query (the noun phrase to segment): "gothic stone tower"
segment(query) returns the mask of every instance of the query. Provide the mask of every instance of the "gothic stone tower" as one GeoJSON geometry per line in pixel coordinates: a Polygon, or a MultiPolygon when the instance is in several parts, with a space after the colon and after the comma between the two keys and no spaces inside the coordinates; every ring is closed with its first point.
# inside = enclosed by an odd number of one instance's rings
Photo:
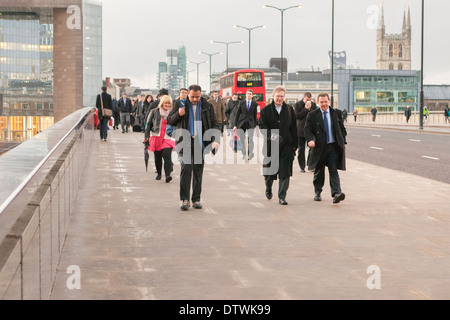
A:
{"type": "Polygon", "coordinates": [[[385,34],[384,11],[384,7],[382,7],[381,16],[379,20],[379,24],[377,30],[377,55],[376,68],[382,70],[411,70],[411,23],[410,10],[408,7],[408,16],[406,19],[406,12],[403,16],[403,25],[401,34],[385,34]]]}

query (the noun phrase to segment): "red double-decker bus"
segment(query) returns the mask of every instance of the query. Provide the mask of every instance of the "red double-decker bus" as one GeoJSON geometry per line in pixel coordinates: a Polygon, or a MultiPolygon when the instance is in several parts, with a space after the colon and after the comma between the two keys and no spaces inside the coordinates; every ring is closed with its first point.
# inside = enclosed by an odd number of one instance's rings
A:
{"type": "Polygon", "coordinates": [[[257,116],[259,120],[260,110],[266,106],[266,102],[265,79],[263,70],[249,69],[242,69],[244,70],[239,70],[224,76],[220,77],[220,93],[223,99],[228,99],[232,97],[233,93],[237,93],[240,100],[245,100],[247,90],[251,89],[254,93],[253,99],[258,103],[258,112],[257,116]]]}

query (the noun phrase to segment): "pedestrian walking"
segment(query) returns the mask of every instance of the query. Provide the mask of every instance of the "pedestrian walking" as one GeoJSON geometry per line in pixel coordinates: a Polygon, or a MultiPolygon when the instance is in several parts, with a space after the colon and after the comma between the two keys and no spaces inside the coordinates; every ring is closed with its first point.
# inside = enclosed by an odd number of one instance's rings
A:
{"type": "Polygon", "coordinates": [[[371,110],[372,117],[372,121],[375,122],[376,120],[377,113],[377,109],[374,105],[373,108],[371,110]]]}
{"type": "Polygon", "coordinates": [[[423,113],[424,123],[426,122],[429,115],[429,111],[426,105],[423,110],[423,113]]]}
{"type": "Polygon", "coordinates": [[[118,107],[120,111],[120,120],[122,131],[122,133],[128,133],[131,124],[130,117],[130,116],[132,112],[132,105],[131,100],[127,97],[127,93],[125,91],[122,95],[122,97],[118,102],[118,107]]]}
{"type": "Polygon", "coordinates": [[[296,116],[297,131],[298,143],[298,152],[297,156],[301,174],[302,173],[305,173],[306,161],[305,157],[306,145],[306,141],[304,132],[304,128],[306,121],[307,115],[313,110],[317,109],[317,105],[312,101],[312,96],[310,92],[306,92],[303,97],[303,99],[294,104],[294,109],[296,116]]]}
{"type": "Polygon", "coordinates": [[[408,124],[411,116],[411,110],[409,105],[408,105],[405,110],[406,123],[407,122],[408,124]]]}
{"type": "Polygon", "coordinates": [[[273,101],[260,111],[259,127],[265,136],[263,148],[263,153],[264,157],[263,164],[263,173],[265,181],[265,194],[267,199],[271,200],[273,196],[272,189],[274,180],[279,179],[278,194],[279,203],[282,205],[288,205],[286,198],[290,182],[290,178],[293,173],[293,162],[295,157],[295,153],[298,147],[296,119],[294,109],[289,105],[285,103],[286,88],[282,87],[276,87],[273,92],[273,101]],[[278,145],[278,155],[273,154],[272,149],[274,145],[278,145]]]}
{"type": "Polygon", "coordinates": [[[105,116],[104,109],[108,109],[111,110],[111,115],[112,113],[112,100],[111,95],[110,95],[106,92],[107,88],[102,86],[101,91],[102,91],[97,97],[96,102],[96,106],[98,110],[99,125],[100,131],[100,138],[101,140],[106,142],[107,140],[108,126],[108,122],[110,121],[110,117],[105,116]]]}
{"type": "Polygon", "coordinates": [[[354,109],[353,114],[354,118],[354,122],[357,122],[358,110],[356,109],[354,109]]]}
{"type": "Polygon", "coordinates": [[[232,97],[228,102],[225,111],[225,115],[227,119],[227,134],[229,137],[232,133],[233,129],[235,125],[236,112],[237,112],[240,102],[238,99],[238,95],[237,93],[233,93],[232,97]]]}
{"type": "Polygon", "coordinates": [[[149,112],[154,109],[158,107],[161,98],[166,95],[169,95],[169,93],[167,89],[163,88],[159,90],[159,94],[157,96],[156,100],[152,103],[150,105],[149,109],[148,113],[149,112]]]}
{"type": "Polygon", "coordinates": [[[120,121],[120,110],[118,107],[118,103],[115,97],[114,99],[113,97],[112,102],[112,108],[114,120],[113,130],[118,130],[120,121]]]}
{"type": "Polygon", "coordinates": [[[347,110],[345,108],[342,112],[343,119],[346,123],[347,122],[348,114],[347,110]]]}
{"type": "Polygon", "coordinates": [[[447,124],[449,123],[450,111],[449,107],[447,104],[444,111],[445,121],[446,125],[447,124]]]}
{"type": "Polygon", "coordinates": [[[214,110],[212,105],[207,100],[201,96],[202,88],[198,85],[191,85],[189,88],[185,106],[182,105],[181,100],[176,101],[168,117],[168,123],[173,126],[177,126],[176,133],[176,147],[181,163],[180,186],[180,200],[182,201],[181,210],[186,212],[191,206],[190,198],[195,209],[202,209],[201,197],[205,150],[211,149],[213,156],[220,145],[220,136],[214,110]],[[216,132],[208,131],[216,128],[216,132]],[[192,186],[192,196],[191,193],[191,184],[192,186]],[[208,132],[208,136],[204,134],[208,132]]]}
{"type": "Polygon", "coordinates": [[[148,140],[149,144],[148,151],[154,152],[155,164],[157,172],[156,180],[162,180],[162,169],[164,164],[165,181],[168,183],[172,180],[171,173],[173,168],[172,155],[173,148],[175,147],[175,139],[171,137],[167,134],[170,126],[167,122],[167,119],[172,107],[173,102],[171,96],[165,95],[160,100],[159,106],[151,111],[149,115],[149,120],[145,132],[144,145],[148,140]]]}
{"type": "Polygon", "coordinates": [[[314,201],[321,201],[321,195],[325,180],[325,166],[328,167],[331,192],[333,203],[337,204],[345,199],[345,195],[341,190],[340,180],[338,170],[346,170],[345,158],[346,130],[341,117],[338,112],[329,106],[330,102],[328,94],[322,93],[318,98],[319,108],[308,115],[305,127],[305,135],[309,147],[312,148],[311,153],[311,164],[315,167],[313,183],[315,194],[314,201]]]}
{"type": "Polygon", "coordinates": [[[143,131],[145,132],[145,130],[147,122],[147,118],[149,114],[150,110],[150,105],[155,101],[153,95],[149,94],[145,96],[143,106],[144,127],[143,131]]]}
{"type": "Polygon", "coordinates": [[[226,106],[224,101],[220,96],[218,91],[214,91],[211,98],[207,101],[210,102],[214,109],[217,122],[220,131],[221,131],[222,134],[224,130],[224,126],[226,122],[226,118],[225,111],[226,106]]]}
{"type": "Polygon", "coordinates": [[[245,159],[247,153],[248,155],[248,160],[252,160],[254,156],[254,138],[253,140],[254,133],[257,123],[257,117],[258,107],[257,103],[253,99],[253,90],[247,90],[246,95],[246,99],[240,102],[236,114],[234,121],[234,130],[238,135],[242,145],[242,158],[245,159]],[[248,136],[248,148],[246,148],[246,136],[248,136]]]}

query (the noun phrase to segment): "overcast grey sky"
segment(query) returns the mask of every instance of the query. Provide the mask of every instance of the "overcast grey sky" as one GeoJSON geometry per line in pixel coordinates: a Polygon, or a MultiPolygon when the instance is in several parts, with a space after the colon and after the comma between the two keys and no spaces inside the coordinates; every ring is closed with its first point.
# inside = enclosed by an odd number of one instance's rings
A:
{"type": "MultiPolygon", "coordinates": [[[[284,55],[288,60],[289,72],[312,67],[328,68],[327,54],[331,47],[331,0],[150,0],[103,0],[103,73],[105,77],[131,78],[132,85],[144,88],[155,88],[158,62],[165,61],[166,49],[177,49],[181,45],[185,45],[188,59],[197,62],[209,60],[208,56],[198,54],[198,50],[211,53],[224,51],[224,55],[212,56],[212,71],[224,71],[226,64],[225,45],[209,43],[213,40],[227,42],[244,40],[244,44],[229,45],[229,66],[248,66],[248,30],[232,27],[236,24],[252,27],[265,24],[266,28],[252,31],[252,67],[267,67],[271,57],[280,57],[281,14],[278,10],[262,7],[267,4],[282,8],[300,4],[302,9],[290,9],[284,13],[284,55]]],[[[347,64],[375,70],[376,62],[376,34],[374,10],[384,2],[386,33],[401,33],[403,13],[410,5],[412,25],[412,65],[414,70],[420,70],[421,22],[421,0],[387,0],[383,1],[367,0],[335,0],[335,51],[347,51],[347,64]]],[[[450,84],[450,43],[448,39],[450,32],[448,20],[450,9],[450,0],[427,0],[425,10],[425,26],[424,83],[429,84],[450,84]]],[[[208,88],[209,65],[204,64],[200,66],[200,85],[208,88]]],[[[194,70],[197,65],[189,64],[187,70],[194,70]]],[[[196,79],[196,72],[191,72],[191,79],[196,79]]]]}

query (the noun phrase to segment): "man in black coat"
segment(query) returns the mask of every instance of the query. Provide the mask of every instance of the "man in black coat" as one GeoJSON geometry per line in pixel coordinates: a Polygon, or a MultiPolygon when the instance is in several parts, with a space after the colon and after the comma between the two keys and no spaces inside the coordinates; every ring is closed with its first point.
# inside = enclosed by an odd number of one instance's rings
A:
{"type": "Polygon", "coordinates": [[[293,169],[293,163],[295,156],[296,149],[298,148],[297,131],[295,113],[292,107],[284,102],[286,91],[285,87],[278,87],[274,89],[272,103],[263,108],[260,112],[259,127],[264,137],[263,156],[264,154],[263,167],[263,173],[265,180],[266,191],[265,195],[270,200],[273,196],[272,191],[273,181],[279,177],[279,183],[278,196],[280,205],[287,205],[286,197],[293,169]]]}
{"type": "Polygon", "coordinates": [[[108,109],[112,110],[112,97],[106,92],[107,90],[106,86],[101,88],[102,92],[102,93],[97,96],[96,105],[96,106],[98,110],[99,124],[100,132],[100,139],[103,141],[107,141],[108,123],[111,117],[107,117],[103,116],[103,109],[108,109]]]}
{"type": "Polygon", "coordinates": [[[202,209],[201,198],[203,169],[204,167],[204,156],[205,150],[211,149],[213,155],[219,147],[220,139],[221,134],[218,127],[213,106],[206,99],[201,97],[201,87],[197,85],[190,85],[188,92],[188,96],[184,105],[180,100],[175,101],[174,105],[168,116],[167,121],[169,125],[176,126],[175,137],[176,135],[176,149],[181,160],[180,188],[181,210],[186,212],[191,206],[190,198],[195,209],[202,209]],[[193,190],[191,198],[190,196],[191,184],[193,190]]]}
{"type": "Polygon", "coordinates": [[[333,199],[333,203],[339,203],[345,199],[345,194],[341,192],[340,180],[338,170],[346,170],[345,157],[346,131],[343,121],[341,112],[333,109],[329,106],[330,100],[328,94],[322,93],[318,98],[319,108],[314,111],[310,112],[307,118],[305,128],[305,135],[308,145],[311,149],[311,156],[310,160],[311,164],[315,169],[313,183],[315,191],[315,201],[321,201],[321,193],[324,185],[325,177],[325,166],[328,166],[331,191],[333,199]]]}
{"type": "Polygon", "coordinates": [[[127,92],[123,92],[121,100],[120,98],[118,102],[118,107],[120,111],[120,116],[122,131],[122,133],[128,132],[131,123],[130,120],[130,116],[132,112],[132,105],[131,101],[127,96],[127,92]]]}
{"type": "Polygon", "coordinates": [[[304,128],[308,114],[312,111],[317,109],[317,105],[311,101],[312,97],[311,93],[307,92],[304,95],[303,99],[298,102],[294,105],[294,109],[296,114],[297,124],[297,133],[299,146],[298,153],[298,161],[300,168],[301,172],[304,173],[306,164],[305,156],[306,146],[306,141],[304,132],[304,128]]]}
{"type": "Polygon", "coordinates": [[[253,149],[254,151],[254,142],[253,140],[254,130],[257,124],[257,112],[258,107],[257,103],[253,99],[253,90],[247,90],[246,96],[246,100],[241,101],[237,110],[236,115],[234,121],[234,130],[237,130],[238,135],[240,140],[242,144],[242,151],[243,159],[245,159],[246,153],[246,147],[245,138],[247,132],[248,138],[248,159],[251,160],[254,156],[253,149]]]}

